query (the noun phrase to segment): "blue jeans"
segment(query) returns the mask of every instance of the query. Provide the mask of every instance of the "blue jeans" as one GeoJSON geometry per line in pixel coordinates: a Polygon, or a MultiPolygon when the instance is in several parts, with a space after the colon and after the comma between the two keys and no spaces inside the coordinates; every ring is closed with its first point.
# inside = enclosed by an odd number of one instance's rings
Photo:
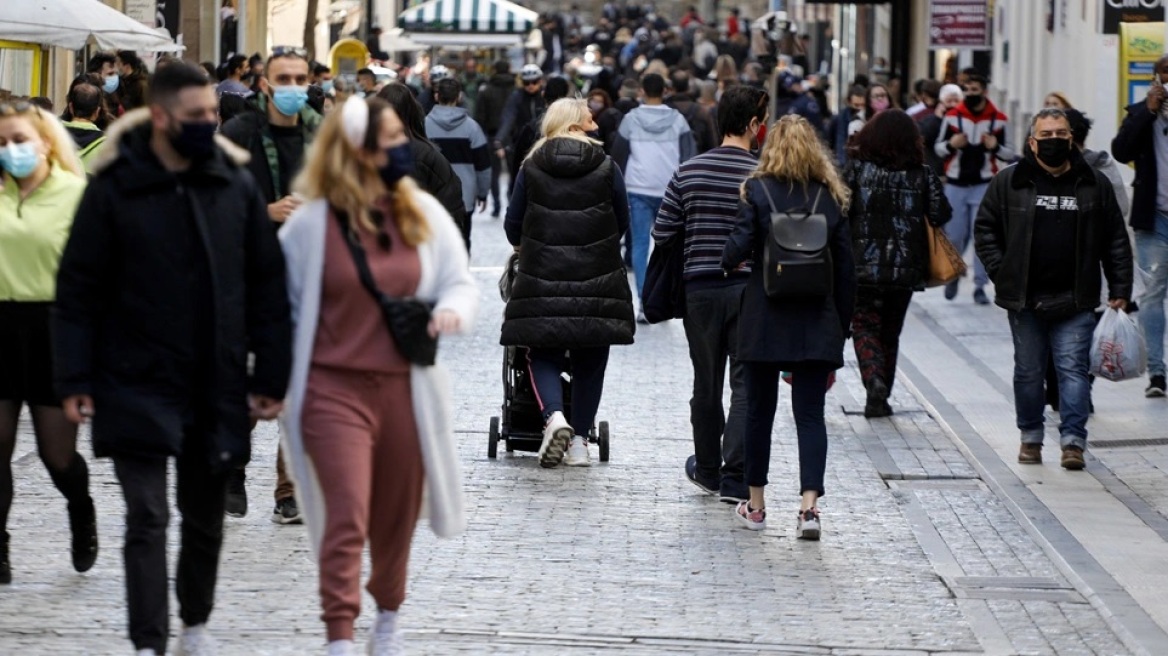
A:
{"type": "MultiPolygon", "coordinates": [[[[988,187],[988,183],[971,186],[959,186],[952,184],[945,184],[944,193],[952,208],[952,218],[944,227],[945,234],[959,252],[964,255],[966,248],[973,243],[973,225],[981,203],[988,187]]],[[[974,281],[977,288],[984,287],[989,281],[985,267],[974,252],[974,281]]]]}
{"type": "Polygon", "coordinates": [[[1073,446],[1085,450],[1087,441],[1087,423],[1090,403],[1089,352],[1096,321],[1093,311],[1082,311],[1064,319],[1045,318],[1029,310],[1008,312],[1015,351],[1015,364],[1013,381],[1017,422],[1023,444],[1043,444],[1045,394],[1044,385],[1048,357],[1053,358],[1059,388],[1060,440],[1062,448],[1073,446]]]}
{"type": "MultiPolygon", "coordinates": [[[[1168,288],[1168,240],[1152,231],[1138,231],[1135,238],[1138,264],[1148,275],[1148,282],[1145,292],[1137,301],[1140,310],[1137,314],[1140,325],[1145,335],[1148,348],[1148,376],[1165,376],[1164,347],[1165,315],[1164,304],[1166,292],[1168,288]]],[[[1156,219],[1168,221],[1168,216],[1161,214],[1156,219]]]]}
{"type": "Polygon", "coordinates": [[[632,260],[638,297],[640,298],[643,287],[649,254],[651,230],[663,198],[629,193],[630,218],[632,242],[631,246],[632,260]]]}

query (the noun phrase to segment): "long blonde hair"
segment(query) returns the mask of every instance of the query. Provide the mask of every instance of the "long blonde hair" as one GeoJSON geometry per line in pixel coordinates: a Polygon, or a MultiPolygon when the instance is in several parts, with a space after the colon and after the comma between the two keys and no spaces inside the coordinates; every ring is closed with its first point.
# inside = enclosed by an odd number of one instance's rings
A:
{"type": "Polygon", "coordinates": [[[387,189],[377,169],[366,155],[376,149],[377,137],[386,111],[394,111],[390,105],[379,98],[371,98],[365,101],[370,111],[363,146],[355,147],[346,135],[342,111],[334,111],[324,119],[307,157],[305,167],[294,183],[294,190],[310,199],[324,199],[334,208],[347,214],[350,230],[377,233],[378,229],[372,218],[371,210],[379,197],[388,193],[391,199],[392,217],[406,244],[414,248],[427,240],[432,232],[417,202],[419,189],[413,179],[407,176],[398,181],[392,190],[387,189]]]}
{"type": "Polygon", "coordinates": [[[806,119],[797,115],[786,115],[770,127],[760,157],[758,166],[750,177],[755,178],[772,177],[791,184],[800,183],[805,189],[810,182],[818,182],[825,185],[842,210],[846,211],[850,198],[850,190],[840,177],[831,155],[818,137],[814,129],[806,119]]]}
{"type": "Polygon", "coordinates": [[[528,160],[549,140],[557,138],[570,138],[594,144],[601,143],[580,132],[573,132],[571,128],[580,126],[585,121],[591,118],[591,112],[586,99],[570,98],[562,98],[552,103],[547,109],[541,123],[541,137],[532,147],[527,157],[528,160]]]}
{"type": "Polygon", "coordinates": [[[50,164],[80,177],[85,177],[85,170],[79,158],[75,142],[58,119],[48,112],[34,105],[30,105],[29,109],[11,113],[0,113],[0,120],[15,118],[24,118],[28,121],[48,148],[47,160],[50,164]]]}

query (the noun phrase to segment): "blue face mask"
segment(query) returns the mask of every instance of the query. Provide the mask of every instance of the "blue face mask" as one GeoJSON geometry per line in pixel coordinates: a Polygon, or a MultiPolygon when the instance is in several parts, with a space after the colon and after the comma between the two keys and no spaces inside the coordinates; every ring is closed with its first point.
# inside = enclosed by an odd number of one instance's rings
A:
{"type": "Polygon", "coordinates": [[[293,116],[299,113],[306,103],[308,98],[307,88],[302,86],[287,85],[273,87],[272,100],[276,109],[282,114],[286,116],[293,116]]]}
{"type": "Polygon", "coordinates": [[[321,85],[322,91],[326,94],[332,93],[334,89],[334,80],[328,80],[322,81],[321,85]]]}
{"type": "Polygon", "coordinates": [[[401,179],[413,173],[414,167],[414,157],[409,142],[386,150],[388,157],[388,165],[379,171],[381,177],[387,188],[392,190],[401,179]]]}
{"type": "Polygon", "coordinates": [[[29,177],[38,167],[40,160],[40,156],[34,143],[13,143],[4,148],[0,149],[0,166],[16,179],[23,179],[29,177]]]}
{"type": "Polygon", "coordinates": [[[105,77],[103,84],[103,91],[108,94],[111,94],[117,91],[120,85],[120,76],[116,74],[105,77]]]}

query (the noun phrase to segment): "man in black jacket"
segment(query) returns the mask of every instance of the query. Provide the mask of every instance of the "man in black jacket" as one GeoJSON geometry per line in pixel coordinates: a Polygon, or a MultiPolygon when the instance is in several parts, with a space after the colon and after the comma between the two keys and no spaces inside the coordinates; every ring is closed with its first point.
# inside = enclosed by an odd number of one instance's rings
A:
{"type": "MultiPolygon", "coordinates": [[[[298,197],[292,194],[292,182],[302,168],[307,150],[321,122],[321,116],[307,105],[307,86],[310,76],[309,62],[296,50],[283,50],[266,60],[263,74],[256,84],[261,92],[254,97],[256,111],[247,111],[226,122],[222,128],[222,134],[249,152],[250,157],[247,166],[267,202],[267,214],[276,229],[302,204],[298,197]]],[[[296,503],[294,485],[285,471],[282,449],[278,449],[276,459],[277,479],[271,520],[279,524],[299,524],[302,520],[296,503]]],[[[245,468],[241,467],[229,476],[226,513],[234,517],[244,517],[248,511],[245,468]]]]}
{"type": "MultiPolygon", "coordinates": [[[[486,83],[480,88],[475,110],[475,119],[486,133],[489,145],[502,140],[499,131],[503,112],[511,95],[515,90],[515,78],[511,71],[509,61],[501,59],[494,62],[494,73],[486,83]]],[[[499,218],[501,213],[499,178],[502,170],[503,158],[495,148],[491,148],[491,174],[492,218],[499,218]]]]}
{"type": "Polygon", "coordinates": [[[508,191],[508,197],[513,195],[516,177],[523,160],[514,144],[527,125],[537,116],[542,114],[546,107],[543,94],[544,82],[543,73],[539,67],[529,63],[521,69],[520,78],[523,86],[512,93],[506,104],[493,144],[497,156],[501,158],[506,154],[505,149],[510,149],[509,169],[511,173],[510,187],[508,191]]]}
{"type": "Polygon", "coordinates": [[[1083,469],[1090,399],[1088,376],[1089,353],[1101,291],[1101,267],[1107,279],[1111,307],[1124,310],[1132,291],[1133,269],[1130,244],[1110,181],[1090,167],[1073,148],[1071,126],[1061,109],[1042,109],[1033,120],[1025,160],[1002,171],[991,180],[975,221],[975,248],[995,286],[996,304],[1008,310],[1015,351],[1014,388],[1017,425],[1021,432],[1020,464],[1041,464],[1044,420],[1044,380],[1048,353],[1052,355],[1059,380],[1062,466],[1069,470],[1083,469]]]}
{"type": "Polygon", "coordinates": [[[1150,280],[1145,293],[1139,301],[1141,310],[1138,315],[1148,343],[1148,372],[1150,380],[1144,395],[1150,398],[1160,398],[1166,395],[1164,348],[1165,314],[1164,303],[1168,285],[1168,95],[1164,86],[1168,81],[1168,54],[1156,63],[1153,83],[1144,102],[1135,103],[1127,108],[1127,114],[1112,144],[1112,154],[1120,163],[1134,163],[1135,169],[1130,224],[1136,234],[1136,248],[1140,267],[1149,274],[1150,280]]]}
{"type": "Polygon", "coordinates": [[[82,198],[60,265],[52,329],[56,384],[67,416],[75,422],[91,421],[94,454],[111,458],[126,501],[125,559],[130,637],[136,650],[164,654],[168,637],[167,496],[168,458],[177,458],[177,506],[182,514],[181,547],[175,581],[183,629],[180,653],[211,653],[205,625],[212,610],[222,538],[227,473],[250,458],[249,418],[273,420],[281,410],[291,365],[291,322],[282,255],[254,180],[239,163],[247,155],[229,142],[215,138],[217,102],[213,88],[202,70],[181,61],[162,68],[155,77],[150,106],[120,119],[95,166],[96,177],[82,198]]]}

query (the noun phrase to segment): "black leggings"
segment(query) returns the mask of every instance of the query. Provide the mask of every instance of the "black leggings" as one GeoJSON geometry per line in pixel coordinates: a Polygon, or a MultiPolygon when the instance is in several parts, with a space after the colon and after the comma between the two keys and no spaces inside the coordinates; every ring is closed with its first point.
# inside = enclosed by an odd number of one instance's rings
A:
{"type": "MultiPolygon", "coordinates": [[[[89,475],[85,460],[76,450],[77,426],[68,421],[62,408],[47,406],[31,406],[30,410],[37,442],[38,455],[45,466],[54,484],[71,504],[89,499],[89,475]]],[[[0,401],[0,531],[5,530],[14,494],[11,462],[15,448],[17,428],[22,403],[10,400],[0,401]]]]}

